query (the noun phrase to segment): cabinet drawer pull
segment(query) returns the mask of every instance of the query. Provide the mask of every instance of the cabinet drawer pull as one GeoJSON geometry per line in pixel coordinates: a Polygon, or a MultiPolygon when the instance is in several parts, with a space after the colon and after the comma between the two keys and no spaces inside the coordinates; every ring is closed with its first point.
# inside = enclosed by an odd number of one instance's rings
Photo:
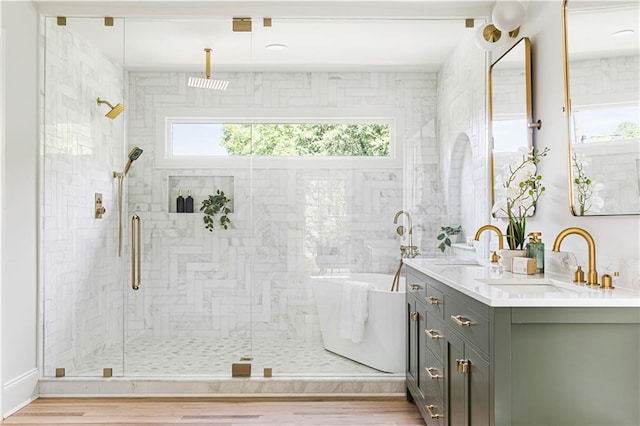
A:
{"type": "Polygon", "coordinates": [[[429,296],[427,299],[431,305],[439,305],[440,303],[439,299],[433,296],[429,296]]]}
{"type": "Polygon", "coordinates": [[[430,379],[435,380],[442,378],[442,376],[438,374],[434,374],[433,372],[435,371],[437,372],[436,368],[432,367],[426,367],[425,370],[430,379]]]}
{"type": "Polygon", "coordinates": [[[411,290],[416,291],[421,289],[421,286],[417,284],[410,284],[409,286],[411,290]]]}
{"type": "Polygon", "coordinates": [[[426,329],[425,332],[429,337],[430,339],[437,340],[441,338],[442,336],[439,335],[437,330],[431,329],[426,329]]]}
{"type": "Polygon", "coordinates": [[[410,315],[411,320],[416,321],[420,320],[419,319],[419,313],[417,312],[411,312],[410,315]]]}
{"type": "Polygon", "coordinates": [[[468,319],[467,319],[461,315],[451,315],[451,318],[458,326],[463,327],[469,327],[474,324],[473,323],[473,322],[468,319]]]}
{"type": "Polygon", "coordinates": [[[438,419],[444,417],[443,415],[439,414],[434,414],[432,410],[436,408],[438,408],[434,405],[426,405],[426,408],[429,414],[430,418],[434,419],[438,419]]]}

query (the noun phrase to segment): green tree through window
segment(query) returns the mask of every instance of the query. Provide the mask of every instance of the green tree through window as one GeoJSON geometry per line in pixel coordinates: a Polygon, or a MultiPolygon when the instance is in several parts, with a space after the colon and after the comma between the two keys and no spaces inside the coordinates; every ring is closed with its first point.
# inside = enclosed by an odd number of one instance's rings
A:
{"type": "Polygon", "coordinates": [[[287,156],[389,156],[389,125],[385,124],[296,124],[223,124],[223,130],[222,145],[230,155],[287,156]]]}

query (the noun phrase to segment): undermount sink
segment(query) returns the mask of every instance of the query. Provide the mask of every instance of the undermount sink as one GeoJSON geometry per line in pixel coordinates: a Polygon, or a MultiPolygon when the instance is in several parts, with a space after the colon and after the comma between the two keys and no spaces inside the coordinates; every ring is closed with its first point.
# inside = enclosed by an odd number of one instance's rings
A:
{"type": "Polygon", "coordinates": [[[476,266],[480,266],[477,260],[473,259],[451,258],[436,258],[434,262],[435,265],[455,265],[476,266]]]}
{"type": "Polygon", "coordinates": [[[516,294],[554,293],[585,293],[594,292],[595,290],[569,283],[552,279],[542,278],[511,278],[479,279],[477,280],[507,293],[516,294]]]}

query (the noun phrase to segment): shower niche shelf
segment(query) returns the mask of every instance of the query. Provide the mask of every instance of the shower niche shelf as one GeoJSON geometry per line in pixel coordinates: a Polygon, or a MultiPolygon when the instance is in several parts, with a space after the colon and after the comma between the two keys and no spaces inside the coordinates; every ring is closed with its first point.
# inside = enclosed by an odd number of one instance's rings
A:
{"type": "Polygon", "coordinates": [[[194,202],[194,213],[203,214],[200,212],[201,202],[210,195],[215,195],[217,190],[223,191],[226,197],[232,200],[229,204],[232,213],[234,212],[235,202],[235,183],[234,176],[191,175],[169,175],[167,181],[167,213],[177,213],[176,206],[176,200],[181,190],[182,194],[186,200],[190,189],[194,202]]]}

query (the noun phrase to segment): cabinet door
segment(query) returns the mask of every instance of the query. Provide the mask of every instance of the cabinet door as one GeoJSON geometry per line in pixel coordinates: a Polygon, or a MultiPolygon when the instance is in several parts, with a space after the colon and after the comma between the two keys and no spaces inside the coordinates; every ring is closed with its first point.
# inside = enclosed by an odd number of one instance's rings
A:
{"type": "Polygon", "coordinates": [[[466,375],[461,366],[464,361],[464,342],[452,333],[448,333],[447,344],[447,364],[448,388],[446,389],[449,420],[450,425],[460,426],[469,425],[466,412],[467,406],[467,390],[466,375]]]}
{"type": "Polygon", "coordinates": [[[417,300],[407,294],[406,304],[407,303],[406,311],[407,331],[407,364],[407,381],[416,388],[418,387],[419,375],[418,353],[420,348],[418,338],[419,331],[418,324],[418,320],[419,314],[417,310],[417,300]]]}
{"type": "Polygon", "coordinates": [[[482,358],[468,343],[465,347],[465,360],[468,365],[468,373],[466,378],[468,385],[468,404],[469,424],[476,426],[480,426],[489,425],[490,419],[490,376],[489,363],[482,358]]]}
{"type": "Polygon", "coordinates": [[[426,336],[425,332],[426,324],[426,306],[421,303],[417,303],[416,308],[416,312],[418,313],[416,322],[417,329],[416,342],[417,346],[416,351],[416,356],[418,360],[418,368],[417,372],[418,386],[419,390],[423,397],[427,391],[426,356],[426,336]]]}
{"type": "Polygon", "coordinates": [[[489,425],[490,417],[490,375],[489,364],[472,346],[450,333],[447,343],[448,363],[448,403],[450,424],[457,426],[463,425],[482,426],[489,425]]]}

